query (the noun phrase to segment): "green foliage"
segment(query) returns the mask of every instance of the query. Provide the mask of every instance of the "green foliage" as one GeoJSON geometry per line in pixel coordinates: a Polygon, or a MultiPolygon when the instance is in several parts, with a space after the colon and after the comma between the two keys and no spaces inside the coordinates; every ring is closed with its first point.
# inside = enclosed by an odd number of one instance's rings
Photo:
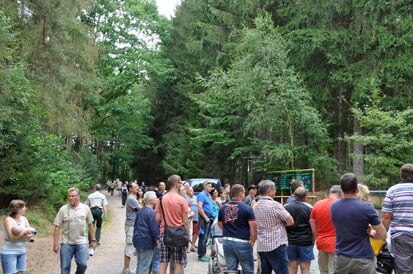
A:
{"type": "Polygon", "coordinates": [[[413,109],[409,108],[401,111],[386,111],[376,106],[374,106],[364,111],[355,110],[355,114],[359,119],[364,132],[363,135],[353,135],[348,139],[359,142],[365,146],[369,152],[364,158],[367,164],[366,175],[366,180],[371,186],[378,187],[388,187],[395,183],[398,179],[398,173],[400,166],[407,162],[411,162],[413,155],[413,149],[411,145],[411,141],[413,137],[413,123],[410,121],[413,114],[413,109]]]}
{"type": "Polygon", "coordinates": [[[307,167],[313,164],[311,156],[318,155],[328,159],[325,149],[328,142],[326,131],[317,111],[311,104],[311,98],[303,86],[293,69],[288,64],[287,49],[283,38],[268,16],[256,18],[256,29],[245,29],[241,34],[241,40],[235,57],[228,72],[218,70],[204,83],[208,91],[196,97],[198,103],[207,122],[207,126],[197,131],[198,140],[204,143],[211,143],[215,151],[221,151],[230,148],[229,159],[235,160],[245,158],[254,164],[255,169],[262,171],[270,167],[287,168],[307,167]]]}

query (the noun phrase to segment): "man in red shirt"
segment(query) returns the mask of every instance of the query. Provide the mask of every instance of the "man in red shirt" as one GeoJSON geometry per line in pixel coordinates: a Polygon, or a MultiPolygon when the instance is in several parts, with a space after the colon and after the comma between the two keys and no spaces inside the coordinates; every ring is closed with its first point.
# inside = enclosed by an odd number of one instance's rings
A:
{"type": "Polygon", "coordinates": [[[319,252],[318,259],[319,269],[321,274],[334,274],[334,262],[335,246],[336,234],[334,226],[331,219],[330,209],[333,202],[337,199],[341,198],[343,195],[340,185],[333,185],[330,190],[328,198],[318,201],[313,207],[310,218],[310,223],[313,235],[313,237],[316,241],[316,245],[319,252]]]}
{"type": "Polygon", "coordinates": [[[181,178],[177,175],[171,175],[168,179],[167,183],[169,190],[162,198],[162,205],[165,216],[163,216],[161,204],[158,200],[156,207],[156,220],[160,222],[160,263],[160,273],[165,274],[169,263],[173,264],[174,270],[174,274],[180,274],[183,270],[183,266],[187,264],[186,247],[169,247],[164,244],[163,237],[165,225],[164,220],[165,219],[168,226],[173,226],[178,227],[185,226],[188,235],[189,235],[188,216],[189,209],[188,204],[184,198],[179,193],[179,189],[181,184],[181,178]]]}

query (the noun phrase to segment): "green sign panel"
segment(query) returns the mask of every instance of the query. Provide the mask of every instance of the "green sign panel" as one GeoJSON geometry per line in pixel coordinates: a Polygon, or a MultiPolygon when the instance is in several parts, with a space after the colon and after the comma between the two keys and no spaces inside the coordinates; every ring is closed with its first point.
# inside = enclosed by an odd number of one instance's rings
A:
{"type": "Polygon", "coordinates": [[[313,185],[314,173],[314,169],[305,169],[303,170],[297,170],[275,171],[270,171],[266,173],[266,179],[273,181],[276,185],[276,190],[290,190],[290,185],[293,180],[299,180],[304,183],[304,187],[310,191],[313,191],[312,187],[313,185]]]}

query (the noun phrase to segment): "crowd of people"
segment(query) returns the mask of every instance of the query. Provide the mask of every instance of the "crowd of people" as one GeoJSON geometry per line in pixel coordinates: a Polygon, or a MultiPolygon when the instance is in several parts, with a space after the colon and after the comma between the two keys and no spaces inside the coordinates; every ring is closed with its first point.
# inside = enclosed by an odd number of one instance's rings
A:
{"type": "MultiPolygon", "coordinates": [[[[321,274],[376,273],[376,258],[378,250],[374,248],[374,241],[386,245],[386,238],[394,256],[396,274],[413,273],[413,164],[405,164],[400,169],[400,182],[387,190],[383,205],[381,219],[369,200],[368,187],[359,183],[357,177],[350,172],[341,176],[339,185],[334,185],[330,188],[328,197],[317,202],[312,206],[307,201],[307,191],[299,180],[291,183],[292,195],[284,205],[275,200],[276,186],[273,181],[263,180],[256,186],[251,184],[246,191],[243,185],[235,184],[215,189],[211,182],[205,181],[201,192],[195,197],[192,187],[177,175],[170,176],[166,182],[159,183],[157,187],[147,186],[143,183],[112,181],[108,182],[107,189],[112,194],[116,189],[122,198],[121,206],[125,208],[125,244],[123,273],[152,274],[166,274],[169,265],[171,273],[182,274],[187,263],[187,253],[196,252],[200,262],[209,262],[207,243],[216,222],[222,233],[227,273],[238,273],[241,265],[242,273],[251,274],[256,272],[254,261],[258,258],[259,270],[264,274],[276,273],[283,274],[310,273],[311,262],[314,258],[314,243],[318,251],[318,267],[321,274]],[[183,233],[186,237],[183,244],[172,245],[164,238],[171,233],[183,233]],[[131,266],[131,259],[137,256],[137,266],[131,266]],[[254,245],[258,253],[254,255],[254,245]]],[[[86,273],[88,258],[99,245],[102,223],[107,214],[108,202],[105,195],[101,193],[101,186],[96,184],[84,203],[80,202],[80,191],[76,188],[68,189],[68,204],[61,207],[54,221],[53,251],[60,254],[61,274],[69,274],[73,257],[77,265],[76,274],[86,273]]],[[[12,200],[9,207],[9,214],[4,221],[3,245],[1,251],[2,270],[6,274],[23,273],[26,269],[26,244],[36,232],[25,217],[26,205],[24,201],[12,200]]]]}

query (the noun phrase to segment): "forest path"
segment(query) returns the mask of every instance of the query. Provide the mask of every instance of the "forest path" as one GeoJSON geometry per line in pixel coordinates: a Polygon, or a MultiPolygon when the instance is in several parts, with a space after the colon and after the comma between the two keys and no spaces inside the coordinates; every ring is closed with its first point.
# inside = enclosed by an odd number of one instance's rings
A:
{"type": "MultiPolygon", "coordinates": [[[[90,257],[88,263],[87,274],[122,274],[124,256],[123,255],[125,243],[124,223],[125,219],[125,208],[121,208],[121,198],[116,192],[114,196],[109,195],[105,190],[101,192],[106,195],[109,204],[108,208],[109,214],[109,219],[105,220],[102,230],[101,241],[101,246],[97,246],[94,256],[90,257]]],[[[27,274],[60,274],[60,266],[59,255],[54,253],[52,249],[53,240],[52,236],[42,237],[37,236],[34,243],[27,243],[28,253],[28,259],[27,274]]],[[[208,263],[198,261],[196,253],[187,253],[188,257],[188,265],[185,269],[185,274],[203,274],[208,272],[208,263]]],[[[132,259],[131,267],[136,269],[136,257],[132,259]]],[[[72,263],[71,273],[75,273],[76,267],[75,263],[72,263]]]]}

